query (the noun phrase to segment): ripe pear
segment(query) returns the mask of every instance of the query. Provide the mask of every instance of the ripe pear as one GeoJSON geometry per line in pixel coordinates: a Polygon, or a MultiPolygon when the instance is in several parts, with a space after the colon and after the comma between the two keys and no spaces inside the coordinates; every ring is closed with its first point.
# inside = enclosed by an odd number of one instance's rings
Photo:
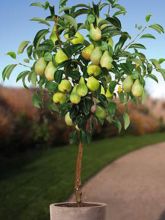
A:
{"type": "Polygon", "coordinates": [[[103,86],[101,86],[101,95],[105,95],[105,90],[103,86]]]}
{"type": "Polygon", "coordinates": [[[55,61],[57,64],[61,64],[63,62],[68,60],[69,59],[67,55],[64,53],[62,49],[59,49],[56,54],[55,57],[55,61]]]}
{"type": "Polygon", "coordinates": [[[58,86],[59,91],[62,92],[70,92],[72,87],[72,86],[69,80],[65,79],[63,79],[58,86]]]}
{"type": "Polygon", "coordinates": [[[82,77],[81,77],[78,85],[77,86],[77,94],[81,97],[83,97],[87,95],[88,91],[88,89],[85,83],[85,79],[82,77]]]}
{"type": "Polygon", "coordinates": [[[129,91],[130,93],[133,85],[133,80],[131,76],[129,75],[128,75],[123,82],[122,86],[124,91],[125,92],[129,93],[129,91]]]}
{"type": "Polygon", "coordinates": [[[89,76],[92,75],[97,76],[101,74],[101,69],[98,65],[92,64],[90,64],[87,68],[87,72],[89,76]]]}
{"type": "Polygon", "coordinates": [[[82,44],[84,41],[84,36],[78,32],[77,31],[73,39],[69,41],[74,45],[79,44],[82,44]]]}
{"type": "Polygon", "coordinates": [[[111,93],[109,89],[107,89],[105,96],[109,99],[113,98],[113,94],[111,93]]]}
{"type": "Polygon", "coordinates": [[[90,58],[93,64],[98,65],[100,64],[100,60],[102,56],[102,52],[100,47],[97,47],[92,51],[91,56],[90,58]]]}
{"type": "Polygon", "coordinates": [[[38,75],[43,75],[47,64],[43,57],[39,58],[39,59],[36,63],[34,69],[35,69],[35,73],[38,75]]]}
{"type": "Polygon", "coordinates": [[[77,104],[81,101],[81,97],[77,94],[77,84],[73,89],[70,95],[70,99],[71,103],[76,104],[77,104]]]}
{"type": "Polygon", "coordinates": [[[89,34],[91,39],[95,41],[99,41],[100,40],[102,36],[101,31],[97,26],[96,29],[92,23],[90,26],[90,33],[89,34]]]}
{"type": "Polygon", "coordinates": [[[58,38],[56,34],[56,27],[54,25],[52,32],[50,36],[50,38],[55,45],[56,41],[58,41],[58,38]]]}
{"type": "Polygon", "coordinates": [[[108,43],[109,46],[113,47],[114,43],[112,38],[109,38],[108,43]]]}
{"type": "Polygon", "coordinates": [[[98,80],[92,76],[90,77],[89,77],[87,82],[87,86],[91,91],[95,91],[99,89],[100,84],[98,80]]]}
{"type": "Polygon", "coordinates": [[[64,93],[58,92],[54,94],[53,97],[53,102],[57,104],[59,103],[62,104],[66,102],[66,95],[64,93]]]}
{"type": "Polygon", "coordinates": [[[102,57],[101,58],[100,63],[101,67],[106,68],[108,70],[110,70],[112,68],[112,64],[113,60],[111,56],[109,55],[108,51],[105,51],[102,57]]]}
{"type": "Polygon", "coordinates": [[[65,122],[67,126],[73,126],[73,122],[70,116],[70,115],[69,111],[65,116],[65,122]]]}
{"type": "Polygon", "coordinates": [[[86,48],[82,50],[82,57],[86,60],[90,61],[90,59],[93,49],[94,51],[94,46],[95,45],[91,44],[90,45],[86,47],[86,48]]]}
{"type": "Polygon", "coordinates": [[[144,91],[144,89],[139,80],[138,78],[134,83],[132,87],[132,94],[136,97],[141,97],[144,91]]]}
{"type": "Polygon", "coordinates": [[[106,112],[104,108],[100,106],[97,106],[96,109],[95,114],[98,119],[104,120],[106,117],[106,112]]]}
{"type": "Polygon", "coordinates": [[[54,76],[56,69],[56,68],[53,63],[54,62],[49,62],[45,70],[45,76],[48,81],[53,81],[54,80],[54,76]]]}

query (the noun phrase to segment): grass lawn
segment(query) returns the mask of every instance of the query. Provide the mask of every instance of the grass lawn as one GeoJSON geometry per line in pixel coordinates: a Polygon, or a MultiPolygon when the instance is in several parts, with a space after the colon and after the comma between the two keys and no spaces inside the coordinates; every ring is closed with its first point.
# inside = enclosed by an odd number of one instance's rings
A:
{"type": "MultiPolygon", "coordinates": [[[[8,160],[1,159],[0,164],[0,219],[5,220],[49,220],[49,211],[48,207],[50,203],[55,202],[64,201],[72,193],[74,178],[75,161],[77,148],[76,146],[68,146],[64,147],[52,149],[43,152],[34,152],[14,159],[8,160]]],[[[130,136],[119,137],[93,142],[90,146],[86,146],[84,150],[83,171],[83,181],[86,181],[90,177],[95,174],[106,165],[122,155],[123,155],[129,152],[147,145],[160,142],[165,141],[165,133],[159,133],[157,134],[145,135],[140,137],[130,136]]]]}

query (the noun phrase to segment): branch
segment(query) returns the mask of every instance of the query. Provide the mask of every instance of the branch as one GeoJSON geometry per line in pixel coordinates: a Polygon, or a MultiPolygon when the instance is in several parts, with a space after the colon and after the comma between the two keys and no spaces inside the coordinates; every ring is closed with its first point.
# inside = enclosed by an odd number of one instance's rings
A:
{"type": "Polygon", "coordinates": [[[135,38],[127,45],[122,49],[125,50],[133,43],[137,40],[140,36],[148,27],[149,26],[145,26],[139,34],[138,33],[136,37],[135,35],[135,38]]]}

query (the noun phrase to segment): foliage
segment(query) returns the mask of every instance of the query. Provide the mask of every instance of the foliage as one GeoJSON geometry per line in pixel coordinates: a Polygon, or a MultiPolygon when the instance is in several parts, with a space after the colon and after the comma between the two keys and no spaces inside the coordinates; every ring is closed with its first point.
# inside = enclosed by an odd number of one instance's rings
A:
{"type": "Polygon", "coordinates": [[[2,75],[4,80],[9,78],[13,70],[19,65],[25,66],[25,70],[18,74],[17,81],[22,80],[24,87],[28,88],[29,83],[37,87],[42,91],[34,95],[33,100],[35,106],[39,108],[43,108],[43,90],[47,90],[49,94],[49,99],[46,105],[49,110],[57,112],[64,117],[69,111],[70,123],[66,123],[76,128],[72,141],[77,140],[79,136],[83,142],[88,142],[92,133],[94,121],[96,121],[102,125],[105,120],[115,125],[121,131],[122,124],[125,129],[129,126],[130,120],[127,112],[127,102],[131,100],[135,101],[142,98],[144,93],[145,81],[148,77],[158,82],[157,78],[153,73],[154,70],[161,73],[165,79],[165,69],[160,65],[164,62],[164,58],[148,60],[142,50],[147,49],[140,41],[144,38],[155,39],[154,31],[160,34],[164,33],[164,28],[159,24],[150,24],[151,14],[147,15],[145,19],[146,23],[144,27],[136,25],[140,32],[135,38],[131,38],[128,32],[123,30],[119,16],[127,14],[125,8],[119,4],[117,0],[99,1],[96,5],[95,3],[85,4],[79,4],[67,7],[67,0],[59,0],[59,13],[55,10],[56,8],[47,1],[44,3],[32,3],[31,6],[42,8],[50,14],[45,18],[41,18],[35,17],[30,20],[46,25],[46,28],[38,31],[34,37],[33,41],[23,41],[19,46],[17,54],[11,51],[6,54],[16,61],[18,55],[23,53],[26,57],[20,62],[9,65],[4,68],[2,75]],[[126,107],[122,122],[117,118],[115,100],[118,96],[123,104],[124,103],[126,107]],[[92,62],[96,68],[93,72],[89,71],[89,66],[92,62]],[[106,13],[104,18],[99,17],[103,9],[106,13]],[[85,15],[85,21],[78,18],[85,15]]]}

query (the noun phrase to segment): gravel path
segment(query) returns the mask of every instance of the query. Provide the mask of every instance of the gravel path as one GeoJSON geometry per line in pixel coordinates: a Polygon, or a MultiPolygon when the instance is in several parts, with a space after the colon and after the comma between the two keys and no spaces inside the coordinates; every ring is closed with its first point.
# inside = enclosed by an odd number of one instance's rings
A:
{"type": "Polygon", "coordinates": [[[165,220],[165,143],[161,143],[144,148],[131,153],[117,160],[105,168],[98,174],[94,177],[83,188],[85,201],[93,201],[104,202],[108,204],[107,211],[107,220],[165,220]]]}

